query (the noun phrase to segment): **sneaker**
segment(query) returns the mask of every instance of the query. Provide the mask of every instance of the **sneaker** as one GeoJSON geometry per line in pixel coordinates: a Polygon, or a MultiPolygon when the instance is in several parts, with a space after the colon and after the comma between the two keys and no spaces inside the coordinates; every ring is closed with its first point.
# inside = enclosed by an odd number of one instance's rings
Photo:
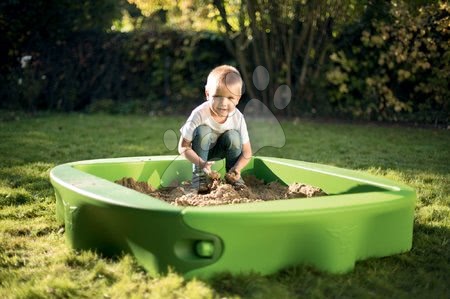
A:
{"type": "Polygon", "coordinates": [[[203,170],[195,169],[192,176],[192,188],[196,190],[200,194],[204,194],[209,192],[208,182],[206,173],[203,170]]]}
{"type": "Polygon", "coordinates": [[[246,186],[245,182],[242,178],[241,176],[238,180],[233,183],[233,186],[237,188],[245,188],[246,186]]]}
{"type": "Polygon", "coordinates": [[[227,183],[232,185],[235,187],[241,188],[246,186],[244,181],[241,176],[237,175],[239,174],[235,171],[231,170],[230,172],[229,170],[225,176],[225,179],[227,183]],[[236,178],[239,176],[239,178],[237,180],[236,178]]]}

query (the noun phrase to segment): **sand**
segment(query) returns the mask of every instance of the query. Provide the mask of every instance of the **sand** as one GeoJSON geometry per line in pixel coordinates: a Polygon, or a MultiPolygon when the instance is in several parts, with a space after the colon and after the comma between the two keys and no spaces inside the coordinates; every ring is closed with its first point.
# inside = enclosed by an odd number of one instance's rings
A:
{"type": "Polygon", "coordinates": [[[145,182],[138,182],[132,178],[125,177],[115,182],[121,185],[127,187],[165,201],[173,205],[180,206],[206,206],[221,205],[245,203],[287,199],[292,198],[303,198],[327,195],[324,191],[316,187],[300,183],[294,183],[287,186],[277,182],[273,182],[267,183],[253,176],[248,176],[243,178],[247,186],[239,187],[235,187],[219,177],[210,181],[209,189],[209,193],[203,194],[199,194],[191,188],[190,181],[186,181],[174,187],[167,187],[156,189],[145,182]]]}

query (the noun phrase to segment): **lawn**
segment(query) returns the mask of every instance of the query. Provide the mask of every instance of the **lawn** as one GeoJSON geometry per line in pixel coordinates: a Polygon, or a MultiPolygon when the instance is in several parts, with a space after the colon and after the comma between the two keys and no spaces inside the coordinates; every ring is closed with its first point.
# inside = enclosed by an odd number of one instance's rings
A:
{"type": "Polygon", "coordinates": [[[354,271],[339,275],[328,274],[307,266],[297,265],[270,276],[262,276],[256,273],[244,273],[240,275],[221,273],[209,280],[186,279],[174,272],[156,277],[149,276],[128,254],[110,260],[90,251],[75,252],[66,246],[63,231],[55,216],[55,199],[49,179],[49,172],[52,167],[65,162],[99,158],[175,154],[172,137],[185,119],[178,117],[123,116],[74,114],[40,114],[34,117],[3,112],[0,119],[0,298],[259,298],[319,298],[342,297],[387,298],[449,298],[450,250],[450,130],[430,129],[378,124],[356,124],[299,120],[281,122],[286,141],[282,148],[264,147],[256,155],[273,156],[320,163],[358,170],[407,184],[415,189],[418,197],[415,213],[413,247],[411,252],[357,262],[354,271]]]}

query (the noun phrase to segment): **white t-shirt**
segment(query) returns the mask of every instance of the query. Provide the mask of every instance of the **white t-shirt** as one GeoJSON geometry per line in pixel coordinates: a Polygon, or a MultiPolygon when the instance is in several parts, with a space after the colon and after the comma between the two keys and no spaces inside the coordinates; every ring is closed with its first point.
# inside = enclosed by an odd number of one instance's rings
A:
{"type": "Polygon", "coordinates": [[[214,133],[215,137],[213,140],[213,144],[220,135],[227,131],[232,129],[236,130],[240,133],[242,140],[242,144],[245,144],[249,142],[249,137],[245,120],[243,115],[237,108],[230,114],[225,122],[221,124],[214,120],[211,114],[209,101],[206,101],[200,105],[193,110],[190,116],[180,130],[182,137],[187,140],[191,142],[193,139],[193,135],[194,131],[198,126],[202,125],[206,125],[211,128],[214,133]]]}

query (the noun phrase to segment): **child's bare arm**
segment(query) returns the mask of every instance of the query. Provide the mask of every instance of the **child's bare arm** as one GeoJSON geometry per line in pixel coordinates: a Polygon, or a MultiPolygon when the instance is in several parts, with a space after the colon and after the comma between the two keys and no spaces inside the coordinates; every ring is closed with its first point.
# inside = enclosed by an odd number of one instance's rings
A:
{"type": "Polygon", "coordinates": [[[247,164],[248,164],[252,156],[252,151],[250,142],[249,142],[242,145],[242,153],[240,157],[232,169],[238,172],[239,176],[241,171],[247,164]]]}
{"type": "Polygon", "coordinates": [[[197,155],[197,154],[191,147],[191,142],[181,137],[179,142],[178,149],[179,154],[183,156],[192,163],[199,166],[201,168],[206,172],[208,173],[211,171],[211,167],[214,162],[210,161],[205,161],[197,155]]]}

